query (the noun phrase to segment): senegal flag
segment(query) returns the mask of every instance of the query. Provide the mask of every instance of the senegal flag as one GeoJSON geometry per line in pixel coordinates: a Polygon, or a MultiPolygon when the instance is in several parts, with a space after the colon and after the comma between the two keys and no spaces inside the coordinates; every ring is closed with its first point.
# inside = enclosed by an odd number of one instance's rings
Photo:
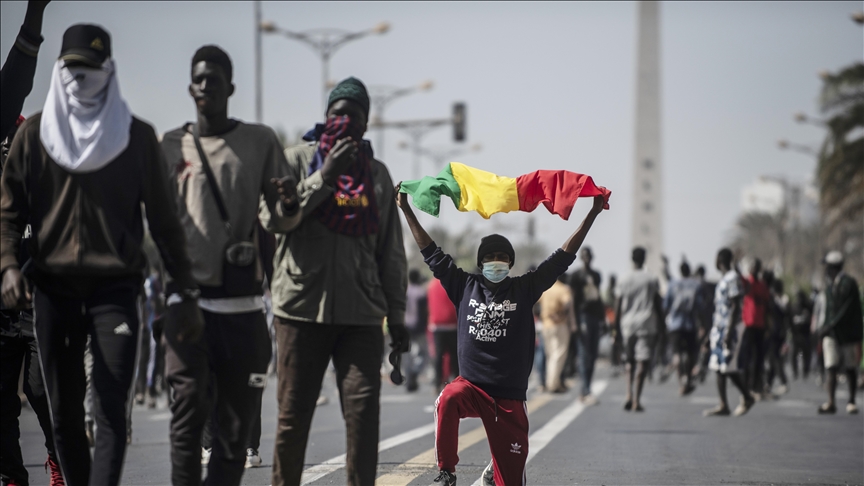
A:
{"type": "Polygon", "coordinates": [[[460,212],[475,211],[487,220],[492,214],[517,210],[532,212],[541,202],[552,214],[557,214],[564,220],[568,219],[577,198],[603,195],[605,201],[604,208],[609,209],[608,201],[612,191],[595,184],[590,176],[562,170],[540,170],[514,178],[500,176],[452,161],[435,177],[427,176],[422,179],[402,182],[400,192],[411,195],[413,205],[422,211],[437,217],[439,213],[441,196],[448,196],[460,212]]]}

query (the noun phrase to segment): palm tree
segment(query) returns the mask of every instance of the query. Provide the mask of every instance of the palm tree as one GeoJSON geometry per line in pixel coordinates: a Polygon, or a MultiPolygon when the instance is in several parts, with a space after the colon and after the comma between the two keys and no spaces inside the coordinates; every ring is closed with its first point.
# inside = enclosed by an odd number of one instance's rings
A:
{"type": "Polygon", "coordinates": [[[864,63],[857,62],[836,73],[823,75],[824,84],[820,98],[821,111],[825,116],[828,133],[819,153],[817,176],[820,192],[820,207],[822,215],[822,235],[825,248],[841,250],[847,257],[846,270],[861,280],[864,276],[864,63]]]}

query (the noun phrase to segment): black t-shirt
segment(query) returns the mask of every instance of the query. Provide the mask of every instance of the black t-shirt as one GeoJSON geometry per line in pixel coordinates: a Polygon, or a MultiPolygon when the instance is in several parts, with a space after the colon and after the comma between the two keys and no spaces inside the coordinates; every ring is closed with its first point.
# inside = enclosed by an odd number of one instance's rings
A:
{"type": "Polygon", "coordinates": [[[605,317],[605,310],[600,291],[602,279],[600,273],[592,269],[585,269],[584,267],[574,272],[569,283],[573,292],[574,304],[578,312],[588,314],[601,319],[605,317]]]}

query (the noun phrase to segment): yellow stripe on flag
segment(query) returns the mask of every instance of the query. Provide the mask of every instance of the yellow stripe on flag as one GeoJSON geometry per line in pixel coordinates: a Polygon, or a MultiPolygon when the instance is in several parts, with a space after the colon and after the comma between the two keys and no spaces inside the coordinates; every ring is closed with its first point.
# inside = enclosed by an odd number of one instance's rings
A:
{"type": "Polygon", "coordinates": [[[460,188],[461,196],[459,207],[459,211],[475,211],[487,220],[493,213],[515,211],[519,210],[519,201],[515,178],[503,177],[484,171],[469,167],[461,163],[451,162],[450,166],[452,174],[460,188]]]}

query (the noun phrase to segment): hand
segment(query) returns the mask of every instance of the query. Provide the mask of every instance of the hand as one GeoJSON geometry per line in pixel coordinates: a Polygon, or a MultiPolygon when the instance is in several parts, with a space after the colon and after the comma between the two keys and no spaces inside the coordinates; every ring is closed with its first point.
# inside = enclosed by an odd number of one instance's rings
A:
{"type": "Polygon", "coordinates": [[[734,342],[733,337],[735,330],[733,326],[728,326],[725,331],[723,339],[724,344],[727,349],[732,350],[734,342]]]}
{"type": "Polygon", "coordinates": [[[359,148],[357,143],[350,136],[337,141],[326,157],[321,170],[324,181],[329,185],[333,185],[337,179],[356,159],[359,148]]]}
{"type": "Polygon", "coordinates": [[[597,215],[602,211],[605,204],[605,200],[602,194],[594,197],[593,205],[590,211],[590,214],[597,215]]]}
{"type": "Polygon", "coordinates": [[[3,273],[2,284],[2,288],[0,288],[0,294],[2,294],[2,301],[4,306],[8,309],[21,309],[31,302],[32,296],[27,287],[26,281],[20,271],[17,267],[10,267],[3,273]]]}
{"type": "Polygon", "coordinates": [[[280,179],[271,178],[270,182],[275,186],[279,195],[283,208],[292,212],[298,203],[298,199],[296,186],[296,182],[291,176],[287,176],[280,179]]]}
{"type": "Polygon", "coordinates": [[[184,299],[182,302],[169,306],[165,318],[165,334],[168,339],[175,339],[179,342],[184,343],[193,343],[198,341],[203,333],[204,327],[204,322],[203,315],[199,309],[197,299],[184,299]]]}
{"type": "Polygon", "coordinates": [[[388,323],[388,329],[391,340],[391,346],[403,353],[410,351],[410,339],[408,331],[404,324],[392,324],[388,323]]]}
{"type": "Polygon", "coordinates": [[[403,211],[410,210],[407,198],[407,194],[400,192],[402,182],[400,181],[394,188],[395,198],[397,207],[403,211]]]}

